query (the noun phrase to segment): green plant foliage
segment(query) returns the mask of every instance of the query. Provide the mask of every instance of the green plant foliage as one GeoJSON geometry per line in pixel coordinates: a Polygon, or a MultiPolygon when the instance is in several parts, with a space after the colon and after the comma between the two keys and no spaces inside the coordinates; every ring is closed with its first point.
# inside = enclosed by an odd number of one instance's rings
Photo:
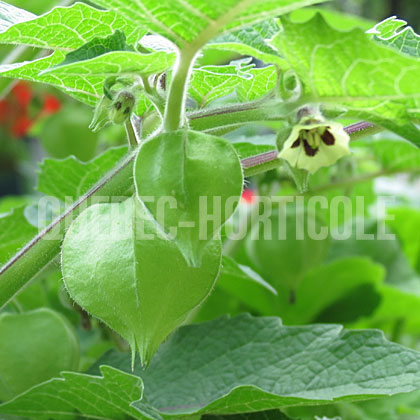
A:
{"type": "Polygon", "coordinates": [[[240,85],[244,80],[252,78],[248,71],[250,66],[243,66],[239,63],[238,65],[220,66],[204,66],[193,71],[190,82],[189,93],[200,108],[205,106],[210,102],[218,98],[231,94],[239,84],[240,85]]]}
{"type": "Polygon", "coordinates": [[[380,41],[386,45],[406,54],[419,58],[420,56],[420,37],[404,20],[398,19],[395,17],[391,17],[379,23],[367,32],[374,35],[374,38],[380,41]]]}
{"type": "Polygon", "coordinates": [[[328,254],[330,238],[321,231],[327,226],[313,213],[308,212],[303,208],[296,208],[288,206],[281,208],[270,216],[270,223],[268,228],[260,224],[256,225],[248,237],[246,245],[248,256],[253,264],[276,289],[282,291],[286,290],[290,297],[291,304],[295,301],[295,294],[300,282],[309,269],[321,264],[328,254]]]}
{"type": "Polygon", "coordinates": [[[292,11],[301,7],[320,2],[320,0],[284,0],[277,2],[266,0],[257,2],[244,0],[223,0],[211,5],[203,0],[190,0],[186,2],[179,0],[173,1],[165,0],[157,4],[147,1],[139,1],[134,4],[128,0],[96,0],[95,3],[107,9],[115,10],[126,18],[148,28],[153,32],[164,36],[182,47],[189,43],[197,42],[201,44],[215,37],[218,33],[232,31],[266,19],[270,16],[275,17],[292,11]]]}
{"type": "Polygon", "coordinates": [[[37,229],[28,222],[24,214],[24,207],[19,207],[8,213],[1,215],[0,220],[0,265],[4,264],[11,257],[28,241],[37,233],[37,229]]]}
{"type": "Polygon", "coordinates": [[[25,15],[27,12],[21,9],[13,8],[12,18],[17,18],[21,13],[23,17],[18,19],[15,24],[8,27],[0,27],[0,42],[5,43],[22,44],[37,47],[67,51],[77,49],[85,43],[90,41],[95,37],[105,37],[118,30],[123,31],[127,38],[128,43],[136,42],[145,32],[133,24],[111,11],[102,11],[82,3],[77,3],[70,7],[56,7],[49,12],[39,17],[31,14],[25,15]],[[75,22],[79,23],[75,30],[74,26],[75,22]]]}
{"type": "Polygon", "coordinates": [[[222,266],[220,276],[218,280],[218,287],[236,297],[250,307],[263,313],[269,311],[273,304],[273,298],[277,295],[277,291],[257,273],[249,267],[237,263],[231,258],[224,256],[222,262],[222,266]]]}
{"type": "Polygon", "coordinates": [[[417,75],[420,68],[419,61],[399,54],[369,40],[368,36],[359,29],[345,32],[334,29],[328,25],[321,15],[316,15],[312,20],[297,25],[286,19],[282,20],[284,30],[271,42],[286,58],[302,80],[306,94],[329,104],[335,102],[344,108],[351,117],[363,118],[383,126],[420,145],[420,133],[410,121],[412,121],[406,107],[418,109],[418,97],[416,93],[420,91],[420,87],[416,87],[419,82],[417,75]],[[338,63],[334,58],[339,55],[343,57],[338,63]]]}
{"type": "Polygon", "coordinates": [[[54,379],[45,383],[39,391],[35,388],[22,396],[22,400],[16,404],[16,400],[4,404],[1,410],[8,414],[29,417],[33,419],[48,419],[52,416],[58,420],[63,420],[74,417],[75,413],[79,413],[85,418],[91,418],[123,420],[128,417],[136,419],[144,418],[134,408],[130,407],[130,403],[142,398],[143,386],[141,379],[108,366],[104,366],[100,369],[103,376],[94,376],[70,372],[61,373],[62,378],[54,379]],[[98,398],[92,399],[88,397],[95,394],[98,398]],[[46,408],[40,410],[40,406],[46,408]]]}
{"type": "MultiPolygon", "coordinates": [[[[0,412],[15,415],[30,413],[31,418],[42,419],[47,408],[55,415],[73,413],[75,406],[87,417],[97,414],[101,408],[106,409],[116,399],[120,401],[120,411],[106,413],[112,419],[119,419],[118,414],[127,413],[127,394],[123,386],[116,386],[123,380],[130,383],[130,389],[137,390],[141,379],[144,383],[144,395],[141,401],[138,393],[131,399],[131,405],[140,415],[133,410],[129,414],[135,418],[145,418],[178,417],[196,414],[231,414],[245,412],[265,410],[293,405],[306,405],[342,399],[349,401],[400,393],[415,389],[418,378],[419,353],[387,341],[379,331],[347,331],[336,325],[322,325],[302,327],[283,327],[277,318],[255,318],[245,315],[230,320],[223,318],[207,323],[182,328],[160,349],[149,368],[144,372],[138,365],[133,376],[106,366],[100,367],[105,376],[103,388],[110,397],[108,403],[92,404],[82,410],[75,404],[80,404],[78,396],[72,402],[60,398],[60,390],[64,391],[70,387],[83,390],[85,381],[90,381],[93,387],[101,378],[88,375],[65,373],[65,381],[58,380],[39,385],[20,397],[0,407],[0,412]],[[194,378],[206,378],[199,387],[194,378]],[[106,379],[108,371],[113,374],[112,381],[106,379]]],[[[110,365],[127,372],[131,372],[129,356],[116,352],[112,352],[105,355],[89,373],[98,376],[100,365],[110,365]]]]}
{"type": "Polygon", "coordinates": [[[46,195],[56,197],[64,202],[67,197],[71,197],[75,200],[84,194],[119,161],[124,157],[127,152],[127,147],[122,147],[110,149],[90,162],[84,163],[71,156],[63,160],[45,159],[40,165],[37,190],[46,195]]]}
{"type": "Polygon", "coordinates": [[[72,370],[77,370],[79,361],[79,349],[77,339],[71,326],[66,319],[59,314],[49,309],[41,309],[21,314],[11,314],[3,313],[0,317],[0,401],[6,401],[39,383],[58,376],[61,371],[72,370]]]}
{"type": "Polygon", "coordinates": [[[253,56],[267,63],[275,63],[282,66],[287,65],[285,61],[276,50],[267,44],[266,40],[273,38],[280,29],[276,21],[272,20],[264,21],[254,25],[246,27],[240,30],[224,34],[210,41],[207,45],[206,50],[219,50],[232,51],[241,55],[253,56]]]}
{"type": "Polygon", "coordinates": [[[420,414],[420,236],[420,130],[419,37],[406,21],[391,17],[379,23],[338,12],[366,1],[282,0],[95,0],[81,3],[65,0],[0,0],[0,219],[0,418],[6,420],[172,420],[407,420],[420,414]]]}

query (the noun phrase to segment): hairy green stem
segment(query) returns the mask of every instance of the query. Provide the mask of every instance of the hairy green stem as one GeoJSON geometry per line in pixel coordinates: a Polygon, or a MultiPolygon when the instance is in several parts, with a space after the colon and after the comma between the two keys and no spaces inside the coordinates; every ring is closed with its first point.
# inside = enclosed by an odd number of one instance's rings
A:
{"type": "Polygon", "coordinates": [[[282,101],[274,100],[262,102],[258,101],[245,104],[227,106],[223,108],[191,112],[188,116],[190,127],[195,130],[215,133],[219,130],[230,131],[240,126],[245,123],[254,122],[275,121],[279,121],[283,119],[300,106],[297,104],[289,104],[282,101]]]}
{"type": "Polygon", "coordinates": [[[190,48],[185,48],[180,53],[177,64],[175,67],[173,77],[169,89],[168,98],[166,104],[163,129],[168,132],[177,130],[185,124],[185,108],[186,94],[189,78],[197,51],[190,48]]]}
{"type": "Polygon", "coordinates": [[[126,121],[125,126],[126,132],[129,145],[131,148],[135,148],[140,142],[140,139],[137,134],[135,128],[134,130],[134,125],[132,119],[130,118],[126,121]]]}

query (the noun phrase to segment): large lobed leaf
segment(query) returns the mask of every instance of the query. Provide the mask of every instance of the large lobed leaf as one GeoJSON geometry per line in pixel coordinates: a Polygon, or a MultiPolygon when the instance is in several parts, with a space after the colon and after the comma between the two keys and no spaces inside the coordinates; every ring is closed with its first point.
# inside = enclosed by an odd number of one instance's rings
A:
{"type": "Polygon", "coordinates": [[[135,418],[149,418],[156,419],[196,414],[231,414],[266,410],[294,405],[321,404],[339,400],[358,400],[413,391],[420,387],[420,353],[387,341],[380,331],[348,331],[337,325],[317,325],[298,327],[282,326],[279,318],[255,318],[248,315],[242,315],[232,319],[222,318],[206,323],[181,328],[160,348],[148,369],[144,371],[138,365],[135,372],[144,382],[145,397],[139,401],[140,378],[124,374],[114,369],[131,372],[129,355],[113,351],[104,356],[90,372],[94,375],[99,374],[99,365],[111,364],[114,368],[102,367],[102,373],[113,373],[113,381],[80,374],[63,374],[64,378],[39,385],[14,400],[0,406],[0,413],[47,420],[49,415],[59,420],[74,412],[74,403],[65,398],[66,390],[78,393],[73,401],[90,401],[89,407],[78,405],[81,417],[89,417],[119,419],[121,415],[103,408],[118,400],[123,411],[135,418]],[[90,381],[95,386],[98,381],[104,385],[100,388],[80,392],[80,385],[90,381]],[[128,411],[127,403],[130,398],[132,407],[139,411],[128,411]],[[119,385],[122,381],[132,387],[119,385]],[[127,396],[127,388],[133,390],[127,396]]]}
{"type": "Polygon", "coordinates": [[[195,47],[199,48],[212,38],[222,32],[235,31],[261,21],[290,12],[299,8],[317,3],[321,3],[327,0],[220,0],[216,2],[209,2],[205,0],[164,0],[157,2],[153,0],[95,0],[95,3],[107,9],[116,11],[132,22],[145,27],[156,33],[164,36],[177,44],[181,48],[187,44],[196,43],[195,47]]]}
{"type": "Polygon", "coordinates": [[[374,42],[360,29],[344,32],[334,29],[328,25],[322,16],[318,14],[308,22],[296,24],[284,18],[283,31],[271,42],[288,60],[303,82],[306,95],[313,100],[345,107],[350,116],[369,120],[395,132],[420,146],[420,133],[411,122],[412,117],[407,110],[415,111],[420,108],[420,80],[418,76],[420,69],[420,61],[399,54],[399,53],[374,42]]]}
{"type": "Polygon", "coordinates": [[[145,74],[163,71],[170,67],[175,59],[174,54],[159,53],[143,55],[130,51],[118,51],[122,49],[109,41],[115,38],[117,34],[124,34],[128,44],[135,44],[146,31],[112,11],[102,11],[83,4],[76,4],[69,8],[59,7],[40,17],[32,15],[32,19],[17,24],[0,34],[0,43],[17,43],[56,50],[52,55],[32,61],[10,64],[0,66],[0,75],[4,77],[15,78],[44,83],[57,87],[79,100],[90,105],[95,105],[102,92],[103,83],[108,76],[134,74],[145,74]],[[69,63],[64,53],[77,49],[81,55],[85,53],[83,58],[91,58],[83,63],[69,63]],[[99,44],[94,48],[88,48],[93,41],[102,39],[104,46],[108,43],[106,52],[102,47],[103,56],[96,54],[92,55],[92,51],[98,50],[99,44]],[[49,69],[51,73],[44,73],[49,69]],[[61,64],[70,64],[65,66],[61,64]]]}

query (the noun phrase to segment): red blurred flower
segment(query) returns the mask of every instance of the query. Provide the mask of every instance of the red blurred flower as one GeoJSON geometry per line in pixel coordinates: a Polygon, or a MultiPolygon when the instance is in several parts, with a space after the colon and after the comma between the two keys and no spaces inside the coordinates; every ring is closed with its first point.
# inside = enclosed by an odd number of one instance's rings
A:
{"type": "Polygon", "coordinates": [[[255,195],[253,190],[251,189],[244,189],[243,193],[242,194],[242,200],[247,204],[253,204],[253,203],[255,200],[255,195]]]}
{"type": "Polygon", "coordinates": [[[23,137],[26,135],[34,123],[34,121],[30,119],[27,115],[23,114],[21,114],[15,120],[10,128],[10,131],[13,136],[18,138],[23,137]]]}
{"type": "Polygon", "coordinates": [[[42,111],[46,114],[53,114],[57,112],[61,108],[61,104],[59,100],[54,96],[47,93],[44,97],[43,107],[42,111]]]}
{"type": "Polygon", "coordinates": [[[48,94],[42,97],[35,95],[29,83],[21,81],[14,85],[9,94],[6,98],[0,101],[0,124],[6,127],[11,136],[18,138],[25,136],[39,118],[56,113],[61,107],[60,101],[52,95],[48,94]]]}
{"type": "Polygon", "coordinates": [[[33,93],[31,88],[29,84],[21,81],[14,85],[11,91],[13,96],[21,107],[25,107],[29,105],[33,97],[33,93]]]}

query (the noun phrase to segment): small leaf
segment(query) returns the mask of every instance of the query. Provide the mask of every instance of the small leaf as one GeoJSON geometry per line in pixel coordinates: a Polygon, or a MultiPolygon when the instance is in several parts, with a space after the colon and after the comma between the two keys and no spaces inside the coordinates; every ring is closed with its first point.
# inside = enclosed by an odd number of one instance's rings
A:
{"type": "Polygon", "coordinates": [[[61,51],[56,51],[48,56],[32,61],[4,65],[0,65],[0,76],[5,77],[43,83],[56,87],[80,101],[92,106],[96,104],[97,100],[102,96],[102,92],[103,84],[106,78],[91,77],[85,74],[83,77],[71,75],[69,76],[63,75],[59,77],[43,72],[46,70],[57,65],[65,59],[65,54],[61,51]]]}
{"type": "MultiPolygon", "coordinates": [[[[174,53],[168,54],[164,52],[159,52],[147,54],[141,54],[136,52],[126,51],[111,51],[94,57],[89,59],[90,52],[86,53],[82,46],[80,50],[81,56],[76,50],[69,60],[59,63],[59,65],[46,69],[40,76],[47,75],[51,75],[55,78],[64,81],[68,79],[72,82],[75,80],[88,83],[89,79],[93,79],[97,85],[99,81],[102,89],[103,84],[107,78],[112,76],[116,77],[142,75],[149,75],[163,72],[173,65],[176,57],[174,53]],[[82,61],[77,61],[77,58],[87,57],[82,61]]],[[[95,89],[95,94],[98,95],[98,89],[95,89]]],[[[95,48],[93,54],[97,52],[95,48]]],[[[67,87],[65,81],[64,86],[67,87]]]]}
{"type": "Polygon", "coordinates": [[[125,75],[132,76],[138,74],[150,74],[159,73],[171,67],[175,59],[175,53],[167,54],[163,52],[158,52],[144,55],[134,52],[125,51],[119,52],[111,52],[92,59],[67,65],[58,66],[65,58],[65,54],[61,51],[56,51],[49,56],[33,61],[0,66],[0,76],[15,78],[48,84],[56,87],[73,97],[91,106],[95,106],[98,100],[103,94],[103,86],[106,79],[112,76],[120,77],[125,75]]]}
{"type": "Polygon", "coordinates": [[[206,245],[219,231],[221,227],[232,214],[238,203],[242,192],[243,178],[241,163],[232,145],[224,139],[192,131],[181,130],[174,132],[161,134],[141,146],[135,162],[134,176],[137,194],[166,234],[174,239],[189,264],[199,267],[202,251],[206,245]],[[163,203],[169,198],[173,202],[166,205],[164,218],[162,218],[163,203]]]}
{"type": "Polygon", "coordinates": [[[145,418],[136,409],[129,406],[132,402],[142,398],[143,384],[140,378],[108,366],[101,366],[101,376],[93,376],[85,374],[66,372],[61,373],[62,378],[54,379],[33,388],[16,399],[0,406],[0,413],[42,420],[64,420],[73,419],[78,414],[84,418],[93,418],[103,420],[123,420],[130,418],[141,420],[145,418]]]}
{"type": "Polygon", "coordinates": [[[111,169],[113,168],[118,161],[122,159],[127,152],[127,147],[123,147],[113,148],[108,150],[88,163],[84,163],[71,156],[63,160],[45,159],[40,165],[40,170],[38,176],[38,190],[48,196],[53,196],[64,202],[70,198],[74,201],[85,193],[111,169]]]}
{"type": "Polygon", "coordinates": [[[56,67],[63,66],[95,58],[107,53],[117,51],[129,51],[134,52],[134,48],[127,44],[125,35],[122,31],[118,30],[114,33],[104,38],[96,37],[79,48],[67,54],[65,60],[56,67]]]}

